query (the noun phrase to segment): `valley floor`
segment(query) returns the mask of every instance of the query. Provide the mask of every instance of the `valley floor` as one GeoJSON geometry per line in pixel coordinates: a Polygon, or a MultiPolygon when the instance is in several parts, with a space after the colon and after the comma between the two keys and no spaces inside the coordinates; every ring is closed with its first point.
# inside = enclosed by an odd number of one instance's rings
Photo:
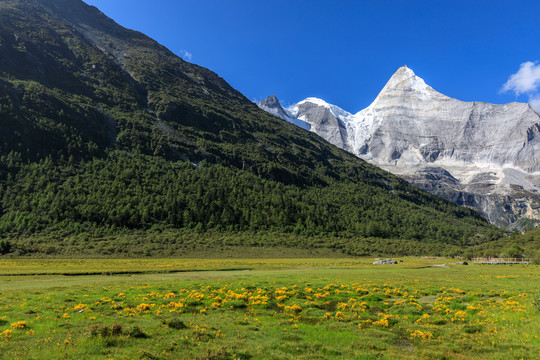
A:
{"type": "Polygon", "coordinates": [[[262,259],[198,260],[176,259],[120,260],[18,259],[0,260],[0,359],[343,359],[536,359],[540,357],[540,266],[456,266],[453,259],[402,258],[398,265],[374,266],[369,258],[340,258],[334,259],[262,259]]]}

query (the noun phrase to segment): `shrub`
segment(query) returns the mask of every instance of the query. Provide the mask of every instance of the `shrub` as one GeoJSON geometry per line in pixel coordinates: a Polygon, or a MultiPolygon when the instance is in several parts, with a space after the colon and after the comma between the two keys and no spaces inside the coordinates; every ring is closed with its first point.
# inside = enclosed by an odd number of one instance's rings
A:
{"type": "Polygon", "coordinates": [[[138,326],[134,326],[126,332],[126,334],[132,337],[137,338],[148,338],[149,336],[149,335],[142,331],[138,326]]]}
{"type": "Polygon", "coordinates": [[[173,329],[179,330],[184,329],[188,327],[184,322],[177,318],[175,318],[168,321],[164,321],[163,323],[169,327],[173,329]]]}
{"type": "Polygon", "coordinates": [[[122,324],[114,324],[111,329],[111,335],[115,336],[122,335],[123,332],[123,328],[122,324]]]}
{"type": "Polygon", "coordinates": [[[118,323],[110,327],[106,325],[92,325],[90,328],[90,335],[93,336],[99,336],[103,337],[118,336],[122,335],[124,333],[123,329],[123,325],[119,323],[118,323]]]}
{"type": "Polygon", "coordinates": [[[0,255],[4,255],[10,253],[12,250],[12,246],[10,242],[6,240],[2,240],[4,241],[0,241],[0,255]]]}
{"type": "Polygon", "coordinates": [[[540,250],[537,250],[533,256],[532,259],[532,263],[538,265],[540,265],[540,250]]]}

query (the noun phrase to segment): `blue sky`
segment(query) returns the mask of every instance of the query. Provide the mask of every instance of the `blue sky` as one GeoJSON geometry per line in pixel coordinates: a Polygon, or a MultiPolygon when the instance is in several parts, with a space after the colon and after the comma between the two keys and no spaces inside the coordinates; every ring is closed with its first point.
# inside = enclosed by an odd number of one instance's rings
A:
{"type": "Polygon", "coordinates": [[[407,65],[435,89],[449,96],[466,101],[481,101],[497,103],[535,100],[540,103],[540,21],[540,0],[502,0],[379,0],[375,1],[347,0],[322,1],[278,0],[268,1],[248,0],[85,0],[89,5],[94,5],[123,26],[143,32],[190,61],[213,70],[250,99],[259,100],[273,93],[286,105],[311,96],[320,97],[351,112],[356,112],[369,105],[399,66],[407,65]],[[520,65],[531,61],[520,70],[520,65]],[[514,73],[513,81],[506,83],[514,73]]]}

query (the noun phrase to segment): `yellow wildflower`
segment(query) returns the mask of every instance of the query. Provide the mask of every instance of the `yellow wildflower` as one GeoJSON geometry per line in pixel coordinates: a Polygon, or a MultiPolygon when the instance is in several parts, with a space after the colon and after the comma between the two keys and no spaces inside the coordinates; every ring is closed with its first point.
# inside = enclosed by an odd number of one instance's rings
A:
{"type": "Polygon", "coordinates": [[[23,329],[27,327],[27,325],[26,321],[19,321],[12,323],[11,326],[14,329],[23,329]]]}

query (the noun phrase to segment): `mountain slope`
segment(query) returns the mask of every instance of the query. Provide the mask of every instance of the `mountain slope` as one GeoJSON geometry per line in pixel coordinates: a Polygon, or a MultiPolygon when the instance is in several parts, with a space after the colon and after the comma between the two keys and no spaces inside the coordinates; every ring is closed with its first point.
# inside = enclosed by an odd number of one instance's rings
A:
{"type": "Polygon", "coordinates": [[[391,78],[372,104],[367,108],[354,115],[318,99],[309,98],[291,107],[288,111],[309,124],[320,124],[310,129],[330,142],[357,155],[362,158],[410,181],[422,188],[440,195],[460,204],[478,207],[493,223],[501,225],[515,222],[522,216],[540,220],[540,176],[540,116],[533,111],[528,104],[515,103],[500,105],[475,102],[468,103],[453,99],[437,92],[406,67],[401,67],[391,78]]]}
{"type": "MultiPolygon", "coordinates": [[[[314,134],[287,123],[261,110],[212,71],[186,62],[143,34],[122,28],[96,9],[78,0],[9,0],[0,2],[0,151],[1,205],[0,230],[4,237],[27,237],[40,232],[62,238],[82,233],[101,236],[145,229],[192,229],[196,231],[266,231],[295,234],[344,236],[358,238],[371,237],[408,240],[432,246],[464,245],[490,240],[499,234],[475,213],[418,190],[407,183],[329,144],[314,134]]],[[[24,243],[27,249],[42,249],[34,243],[24,243]]]]}

